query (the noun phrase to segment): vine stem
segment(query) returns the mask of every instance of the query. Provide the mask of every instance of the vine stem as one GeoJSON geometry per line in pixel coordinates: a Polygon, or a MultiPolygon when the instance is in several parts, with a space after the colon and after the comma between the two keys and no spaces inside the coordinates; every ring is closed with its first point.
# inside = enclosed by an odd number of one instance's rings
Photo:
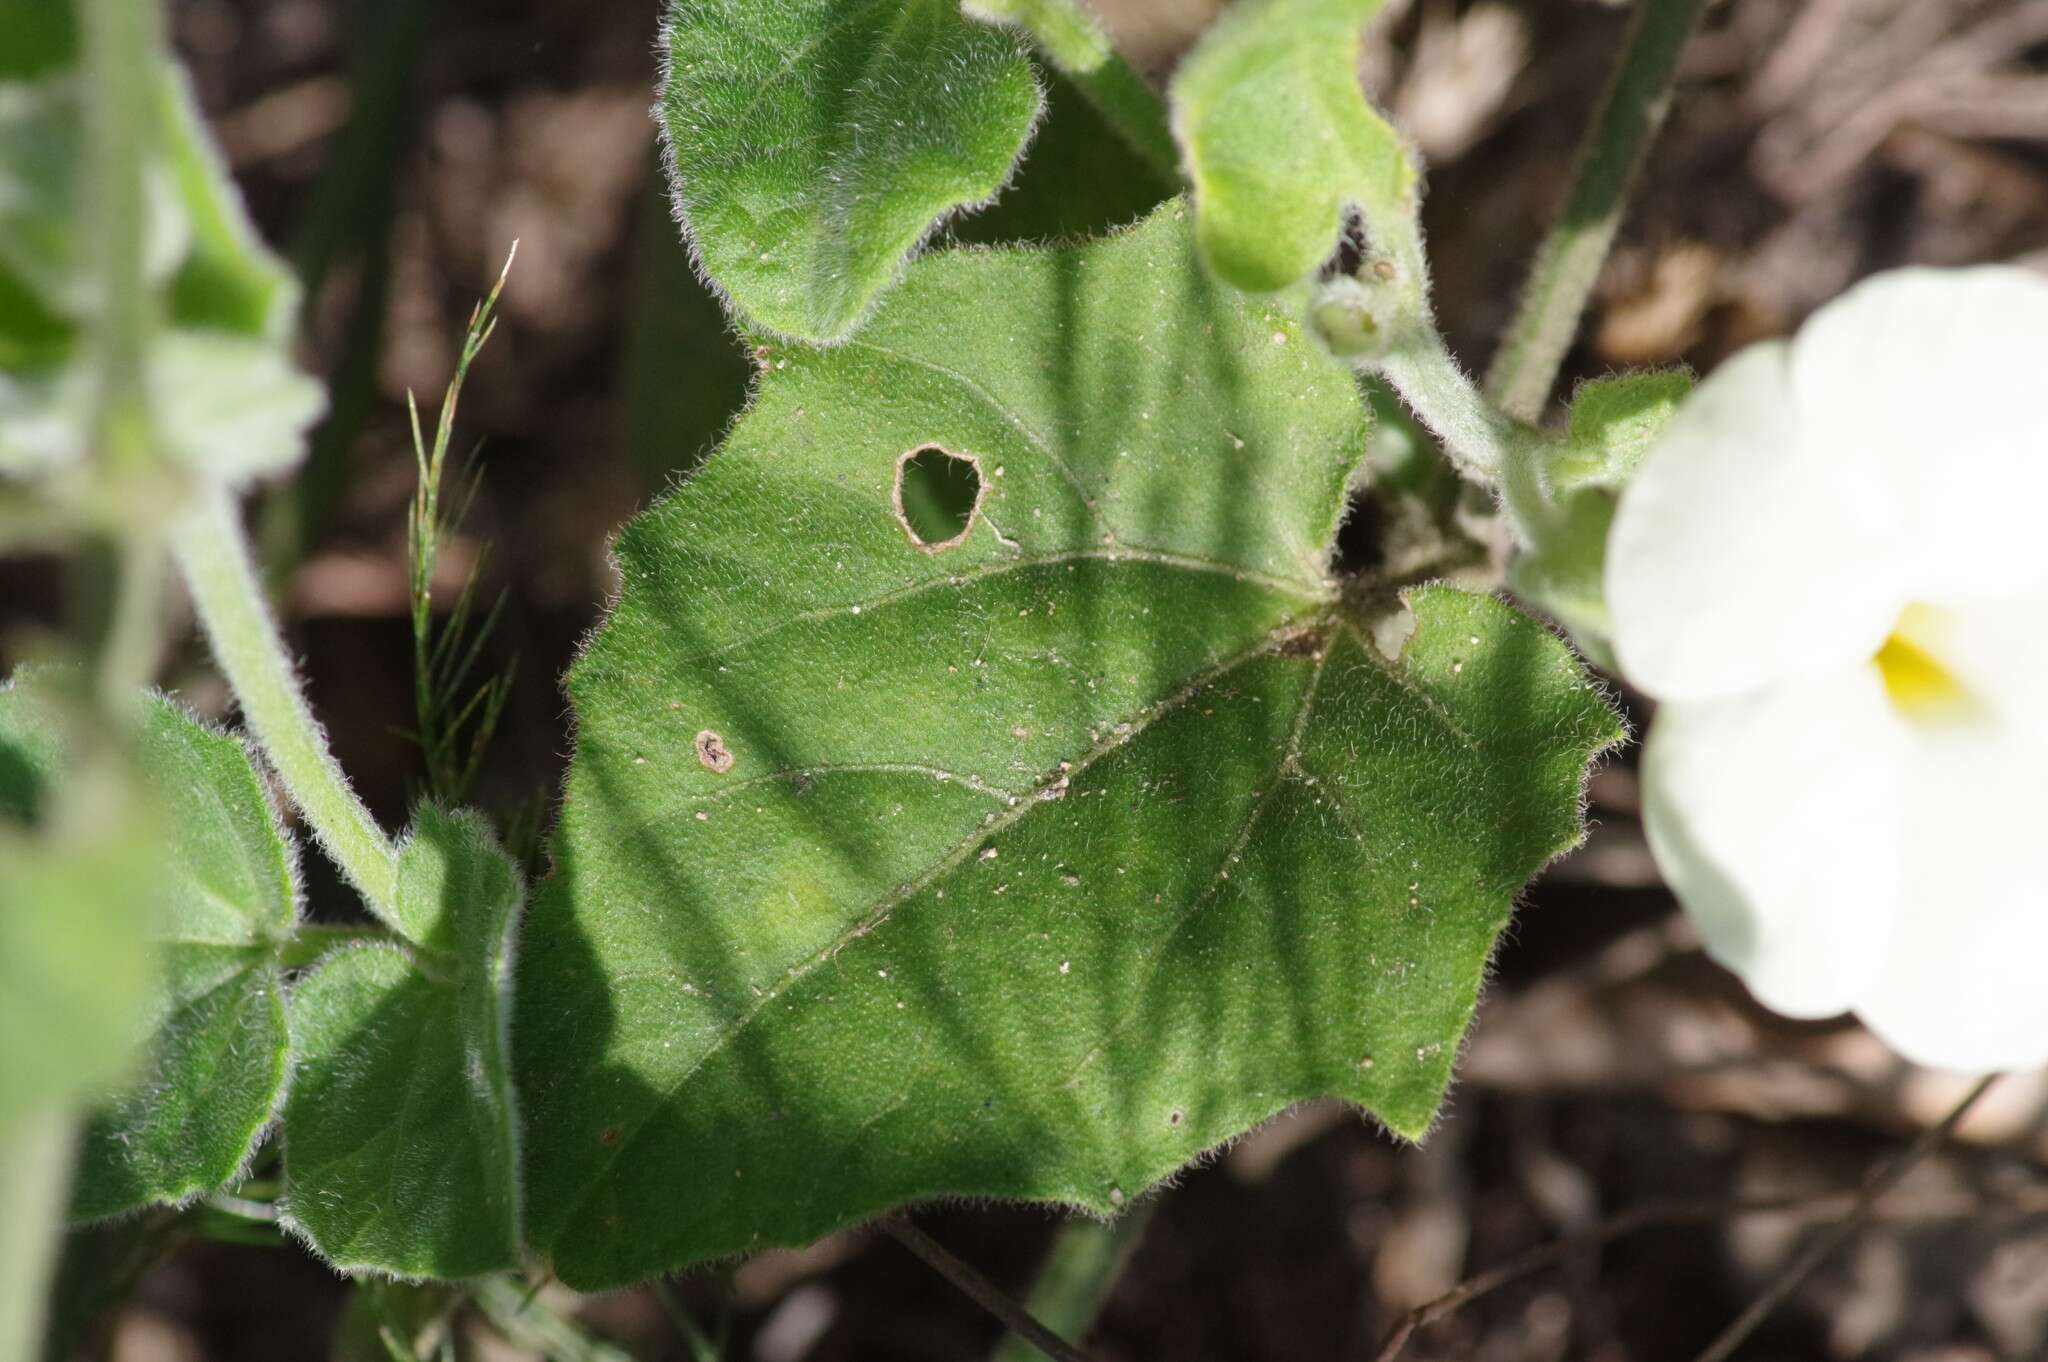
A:
{"type": "Polygon", "coordinates": [[[1171,186],[1184,184],[1179,152],[1160,92],[1126,61],[1083,0],[965,0],[965,12],[989,22],[1017,24],[1030,36],[1038,50],[1075,84],[1082,95],[1111,128],[1171,186]]]}
{"type": "Polygon", "coordinates": [[[98,701],[107,714],[121,714],[156,677],[163,649],[163,601],[168,565],[164,544],[154,535],[136,533],[121,547],[113,610],[97,670],[98,701]]]}
{"type": "Polygon", "coordinates": [[[97,384],[94,434],[100,460],[110,474],[132,471],[150,456],[144,365],[152,323],[152,293],[144,282],[145,164],[155,134],[160,93],[156,73],[163,40],[162,13],[156,0],[94,0],[82,9],[86,139],[92,214],[88,238],[99,289],[90,335],[97,384]]]}
{"type": "Polygon", "coordinates": [[[174,531],[174,551],[216,658],[231,685],[250,728],[326,852],[360,892],[373,916],[398,931],[394,907],[396,852],[344,776],[310,710],[260,588],[237,507],[227,492],[206,492],[174,531]]]}
{"type": "Polygon", "coordinates": [[[1055,1362],[1091,1362],[1087,1354],[1054,1333],[982,1274],[908,1221],[902,1214],[880,1220],[880,1228],[1016,1334],[1055,1362]]]}
{"type": "Polygon", "coordinates": [[[0,1200],[8,1209],[0,1219],[0,1358],[36,1357],[43,1334],[45,1312],[61,1236],[62,1217],[69,1197],[78,1124],[77,1113],[61,1102],[33,1110],[0,1129],[0,1200]]]}
{"type": "MultiPolygon", "coordinates": [[[[152,322],[150,292],[144,287],[145,161],[155,134],[158,92],[155,76],[164,35],[158,0],[92,0],[80,7],[89,206],[88,259],[102,291],[88,336],[93,368],[93,442],[101,480],[110,485],[145,468],[152,454],[144,363],[152,322]]],[[[0,1128],[0,1317],[0,1358],[31,1357],[41,1351],[49,1297],[73,1175],[81,1113],[67,1102],[53,1102],[23,1112],[0,1128]]],[[[139,538],[113,545],[118,562],[113,615],[102,643],[95,680],[102,720],[116,721],[127,712],[137,675],[152,668],[161,634],[161,612],[149,608],[152,588],[162,586],[160,548],[139,538]]]]}
{"type": "Polygon", "coordinates": [[[1707,0],[1636,0],[1623,50],[1577,155],[1571,186],[1558,217],[1536,253],[1516,314],[1504,335],[1485,382],[1486,393],[1501,410],[1522,422],[1539,420],[1625,210],[1627,199],[1648,147],[1668,112],[1680,55],[1699,22],[1707,0]]]}

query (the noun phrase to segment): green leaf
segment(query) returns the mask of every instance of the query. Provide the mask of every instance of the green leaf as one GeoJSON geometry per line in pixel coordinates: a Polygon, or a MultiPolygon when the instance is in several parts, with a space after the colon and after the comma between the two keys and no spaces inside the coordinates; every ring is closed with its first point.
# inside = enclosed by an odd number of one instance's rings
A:
{"type": "Polygon", "coordinates": [[[988,200],[1002,186],[1039,113],[1041,100],[1029,63],[1010,32],[962,19],[957,0],[673,0],[665,32],[666,64],[660,107],[678,209],[709,279],[751,325],[793,337],[826,342],[846,336],[897,277],[906,256],[945,213],[988,200]]]}
{"type": "MultiPolygon", "coordinates": [[[[183,73],[167,65],[160,74],[159,142],[148,161],[145,277],[156,292],[161,333],[146,358],[146,380],[160,442],[171,459],[206,477],[237,483],[290,468],[302,453],[304,433],[325,407],[322,387],[294,367],[288,354],[299,290],[288,270],[263,247],[215,150],[183,73]]],[[[77,465],[87,456],[96,382],[85,364],[84,336],[101,304],[85,260],[84,111],[78,74],[68,67],[38,67],[32,79],[0,79],[0,356],[9,372],[0,376],[0,475],[31,476],[77,465]]],[[[76,59],[71,41],[50,38],[49,58],[76,59]]]]}
{"type": "MultiPolygon", "coordinates": [[[[209,730],[168,699],[151,698],[141,712],[135,760],[156,816],[147,848],[104,869],[78,864],[71,876],[120,875],[119,908],[144,920],[116,926],[103,920],[112,907],[73,903],[75,926],[150,944],[157,978],[124,985],[133,1005],[105,1010],[114,1025],[103,1047],[127,1057],[141,1040],[138,1070],[92,1112],[86,1126],[72,1205],[74,1217],[97,1218],[160,1203],[177,1203],[230,1181],[252,1153],[285,1082],[288,1050],[278,949],[295,928],[297,891],[294,861],[261,778],[237,738],[209,730]]],[[[54,704],[31,684],[0,691],[0,811],[29,821],[38,818],[65,770],[54,704]]],[[[44,990],[65,978],[64,967],[46,963],[44,990]]],[[[55,1035],[55,1023],[43,1021],[30,1034],[55,1035]]],[[[71,973],[89,970],[82,958],[71,973]]]]}
{"type": "Polygon", "coordinates": [[[859,337],[837,350],[774,352],[755,404],[699,474],[621,535],[622,600],[569,679],[580,733],[549,881],[523,941],[517,1047],[528,1122],[529,1239],[571,1285],[605,1287],[732,1252],[798,1242],[906,1200],[941,1195],[1018,1197],[1110,1211],[1199,1155],[1298,1100],[1332,1093],[1412,1137],[1433,1119],[1495,935],[1528,875],[1579,836],[1578,793],[1588,755],[1617,736],[1614,718],[1558,639],[1496,601],[1441,590],[1418,595],[1407,657],[1389,663],[1362,642],[1325,564],[1365,426],[1352,378],[1299,328],[1300,298],[1258,303],[1207,280],[1179,202],[1131,232],[1092,246],[1051,251],[952,252],[920,261],[859,337]],[[975,461],[983,492],[961,537],[920,547],[895,515],[893,479],[906,454],[933,446],[975,461]]]}
{"type": "Polygon", "coordinates": [[[139,761],[145,782],[160,807],[168,858],[151,894],[158,919],[152,933],[162,977],[138,1079],[93,1115],[87,1126],[73,1208],[76,1217],[99,1217],[154,1203],[177,1203],[229,1182],[251,1157],[285,1083],[289,1051],[279,953],[297,925],[296,863],[261,777],[238,738],[209,730],[168,700],[150,702],[139,739],[139,761]]]}
{"type": "MultiPolygon", "coordinates": [[[[130,902],[146,902],[151,920],[127,932],[155,944],[163,978],[134,994],[149,1001],[147,1021],[124,1018],[122,1049],[147,1036],[141,1076],[92,1117],[82,1154],[75,1214],[97,1216],[187,1197],[225,1182],[247,1156],[282,1084],[286,1045],[274,946],[293,928],[295,890],[290,860],[260,780],[236,739],[208,731],[170,702],[156,698],[144,711],[138,751],[140,772],[159,810],[158,843],[174,853],[150,855],[147,870],[132,870],[130,902]]],[[[61,728],[51,707],[32,689],[17,686],[0,693],[0,810],[27,821],[38,818],[62,769],[61,728]]]]}
{"type": "Polygon", "coordinates": [[[1604,595],[1605,545],[1616,507],[1616,493],[1599,486],[1587,486],[1567,491],[1558,501],[1556,514],[1546,530],[1542,543],[1517,553],[1509,565],[1509,582],[1514,591],[1565,627],[1591,661],[1610,670],[1615,664],[1610,640],[1611,622],[1604,595]]]}
{"type": "Polygon", "coordinates": [[[71,4],[42,0],[0,0],[0,33],[6,33],[8,42],[0,47],[0,80],[32,79],[53,68],[76,63],[78,47],[77,25],[71,4]]]}
{"type": "Polygon", "coordinates": [[[1545,611],[1568,631],[1589,659],[1611,671],[1614,667],[1604,576],[1606,543],[1620,492],[1694,383],[1684,370],[1626,374],[1585,382],[1575,391],[1567,431],[1544,454],[1544,474],[1554,511],[1535,544],[1518,553],[1510,564],[1509,581],[1516,593],[1545,611]]]}
{"type": "Polygon", "coordinates": [[[1367,103],[1358,75],[1363,30],[1384,0],[1237,0],[1179,66],[1170,89],[1174,128],[1194,187],[1198,236],[1204,256],[1220,277],[1241,288],[1264,291],[1293,285],[1317,269],[1337,249],[1344,205],[1358,206],[1367,220],[1414,215],[1417,175],[1401,136],[1367,103]]]}
{"type": "Polygon", "coordinates": [[[1574,393],[1565,440],[1551,454],[1546,468],[1550,485],[1557,491],[1592,485],[1618,492],[1632,477],[1641,460],[1695,384],[1691,374],[1682,369],[1624,374],[1583,382],[1574,393]]]}
{"type": "Polygon", "coordinates": [[[512,949],[522,892],[518,873],[480,816],[424,807],[399,856],[396,913],[409,941],[342,949],[329,955],[291,994],[291,1015],[298,1065],[283,1117],[287,1183],[283,1206],[293,1227],[336,1267],[412,1277],[461,1278],[518,1265],[519,1254],[518,1120],[506,1056],[512,949]]]}

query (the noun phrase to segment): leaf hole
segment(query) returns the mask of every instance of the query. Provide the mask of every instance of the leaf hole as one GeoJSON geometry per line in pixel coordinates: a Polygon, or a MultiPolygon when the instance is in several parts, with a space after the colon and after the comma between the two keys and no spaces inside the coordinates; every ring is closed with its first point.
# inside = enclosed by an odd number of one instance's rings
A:
{"type": "Polygon", "coordinates": [[[915,547],[924,552],[937,553],[956,546],[965,541],[986,490],[977,457],[958,454],[936,445],[925,445],[906,452],[897,462],[893,500],[896,517],[915,547]]]}

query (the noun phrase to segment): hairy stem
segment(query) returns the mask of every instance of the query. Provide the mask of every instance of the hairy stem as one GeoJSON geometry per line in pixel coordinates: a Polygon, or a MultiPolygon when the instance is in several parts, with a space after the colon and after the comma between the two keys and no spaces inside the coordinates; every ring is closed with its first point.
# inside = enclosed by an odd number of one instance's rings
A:
{"type": "Polygon", "coordinates": [[[144,364],[152,322],[152,296],[144,281],[144,244],[146,229],[145,166],[156,137],[161,95],[156,75],[163,40],[161,11],[155,0],[92,0],[82,11],[89,205],[88,247],[98,293],[90,337],[97,387],[95,442],[103,465],[111,472],[128,471],[147,458],[149,449],[144,364]]]}
{"type": "Polygon", "coordinates": [[[28,1358],[38,1354],[50,1286],[61,1239],[60,1227],[71,1185],[77,1117],[71,1109],[60,1104],[33,1111],[0,1128],[0,1202],[8,1209],[0,1218],[0,1358],[28,1358]]]}
{"type": "Polygon", "coordinates": [[[1668,111],[1680,54],[1698,23],[1707,0],[1637,0],[1623,51],[1578,153],[1571,186],[1556,222],[1537,251],[1520,303],[1487,376],[1486,392],[1503,411],[1523,421],[1538,421],[1616,232],[1642,159],[1668,111]]]}
{"type": "Polygon", "coordinates": [[[238,510],[226,492],[205,494],[175,532],[176,557],[219,665],[232,686],[247,723],[328,855],[362,894],[372,914],[396,930],[393,902],[397,853],[346,780],[308,706],[254,573],[238,510]]]}
{"type": "Polygon", "coordinates": [[[112,611],[97,668],[98,699],[102,710],[117,715],[155,678],[163,650],[163,598],[167,575],[167,557],[162,543],[152,536],[135,536],[122,546],[112,611]]]}
{"type": "Polygon", "coordinates": [[[1470,481],[1489,486],[1500,483],[1513,457],[1513,425],[1485,401],[1478,388],[1450,354],[1433,325],[1423,325],[1372,364],[1437,438],[1456,469],[1470,481]]]}
{"type": "Polygon", "coordinates": [[[282,967],[289,969],[310,967],[332,950],[359,943],[388,942],[396,939],[388,929],[378,926],[322,923],[303,923],[294,932],[290,941],[278,949],[277,960],[282,967]]]}
{"type": "Polygon", "coordinates": [[[1122,57],[1090,10],[1079,0],[966,0],[963,8],[976,18],[1019,25],[1031,38],[1037,49],[1074,82],[1096,112],[1170,185],[1183,183],[1179,154],[1160,93],[1122,57]]]}

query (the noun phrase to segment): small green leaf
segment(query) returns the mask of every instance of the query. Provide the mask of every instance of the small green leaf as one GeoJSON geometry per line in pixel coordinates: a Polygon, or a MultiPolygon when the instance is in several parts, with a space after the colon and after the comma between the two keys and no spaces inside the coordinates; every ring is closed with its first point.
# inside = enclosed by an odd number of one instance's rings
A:
{"type": "Polygon", "coordinates": [[[708,277],[752,325],[815,342],[845,337],[896,278],[906,256],[944,214],[988,199],[1003,185],[1041,109],[1032,70],[1012,33],[963,19],[957,0],[673,0],[665,34],[667,62],[660,107],[678,207],[708,277]]]}
{"type": "MultiPolygon", "coordinates": [[[[129,990],[136,1006],[108,1010],[119,1022],[118,1047],[125,1055],[141,1043],[138,1070],[91,1114],[86,1127],[71,1210],[82,1219],[187,1199],[229,1181],[252,1153],[284,1084],[288,1051],[277,950],[295,926],[297,890],[293,860],[260,777],[238,739],[209,730],[167,699],[151,698],[142,711],[136,749],[137,768],[157,816],[147,855],[102,871],[77,866],[72,873],[124,875],[122,908],[144,917],[118,934],[155,950],[156,982],[129,990]]],[[[61,779],[64,765],[56,713],[33,685],[0,690],[0,813],[34,821],[61,779]]],[[[78,923],[91,927],[99,910],[75,905],[78,923]]],[[[54,1023],[44,1022],[34,1032],[52,1035],[54,1023]]],[[[41,972],[53,981],[63,976],[52,966],[41,972]]]]}
{"type": "Polygon", "coordinates": [[[1631,479],[1641,460],[1695,383],[1690,373],[1680,369],[1625,374],[1583,382],[1573,395],[1565,441],[1550,456],[1547,472],[1552,488],[1561,491],[1582,486],[1595,486],[1617,491],[1631,479]]]}
{"type": "Polygon", "coordinates": [[[516,1266],[519,1260],[518,1120],[506,1056],[511,957],[522,891],[517,870],[479,816],[424,807],[399,856],[396,911],[410,941],[343,949],[328,956],[292,993],[291,1014],[298,1066],[284,1112],[287,1186],[283,1204],[293,1226],[336,1267],[409,1277],[460,1278],[516,1266]]]}
{"type": "Polygon", "coordinates": [[[1174,127],[1194,186],[1198,236],[1204,256],[1222,278],[1241,288],[1265,291],[1293,285],[1317,269],[1337,248],[1345,204],[1356,205],[1368,220],[1414,214],[1417,174],[1401,136],[1368,104],[1358,75],[1363,30],[1384,0],[1238,0],[1210,29],[1177,71],[1170,89],[1174,127]]]}
{"type": "Polygon", "coordinates": [[[1065,1202],[1105,1212],[1294,1101],[1337,1094],[1412,1137],[1433,1119],[1495,935],[1526,878],[1579,835],[1579,786],[1588,755],[1617,736],[1614,718],[1558,639],[1497,601],[1438,590],[1415,597],[1416,635],[1398,663],[1364,644],[1326,567],[1347,482],[1363,450],[1363,406],[1348,372],[1300,329],[1298,296],[1263,304],[1213,284],[1197,265],[1185,206],[1176,202],[1133,231],[1084,248],[948,253],[920,261],[859,337],[837,350],[775,352],[755,404],[697,476],[621,535],[622,601],[570,676],[580,732],[554,862],[523,942],[517,1052],[529,1115],[529,1237],[566,1283],[601,1288],[733,1252],[797,1242],[907,1200],[952,1194],[1065,1202]],[[972,463],[981,483],[964,532],[936,543],[899,516],[898,471],[933,448],[972,463]]]}
{"type": "Polygon", "coordinates": [[[1566,628],[1590,660],[1612,671],[1614,665],[1604,578],[1606,544],[1620,492],[1694,383],[1690,374],[1681,370],[1624,374],[1582,383],[1574,394],[1567,431],[1544,454],[1545,481],[1555,509],[1536,544],[1518,553],[1510,564],[1509,581],[1516,593],[1540,608],[1566,628]]]}

